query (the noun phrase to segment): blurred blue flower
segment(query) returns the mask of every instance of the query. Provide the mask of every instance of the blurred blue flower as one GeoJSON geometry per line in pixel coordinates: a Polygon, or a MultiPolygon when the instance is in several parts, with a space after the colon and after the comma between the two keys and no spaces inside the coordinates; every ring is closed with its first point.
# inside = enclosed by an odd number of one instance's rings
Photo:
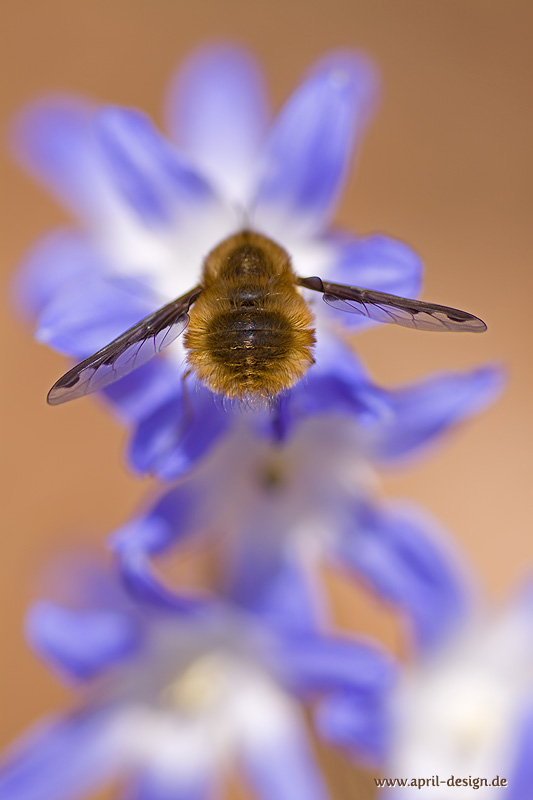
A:
{"type": "Polygon", "coordinates": [[[118,776],[128,781],[129,797],[141,800],[188,800],[212,797],[231,763],[238,765],[255,795],[263,800],[325,800],[327,794],[307,736],[303,708],[312,701],[313,714],[319,714],[322,702],[346,695],[365,719],[355,749],[361,758],[379,759],[385,749],[386,725],[381,712],[394,678],[392,661],[375,648],[350,637],[319,633],[307,606],[308,626],[301,626],[302,597],[295,574],[286,575],[286,585],[271,594],[268,614],[255,614],[219,601],[206,601],[191,612],[147,602],[121,592],[111,580],[92,574],[90,591],[80,604],[69,607],[50,602],[39,602],[29,614],[28,633],[34,646],[62,675],[84,687],[84,702],[70,714],[45,720],[12,747],[0,765],[0,800],[67,800],[83,796],[118,776]],[[301,606],[294,624],[294,603],[301,606]]]}
{"type": "MultiPolygon", "coordinates": [[[[358,146],[375,105],[378,84],[372,66],[360,55],[343,51],[332,53],[317,63],[271,124],[261,74],[253,58],[240,48],[220,44],[194,52],[171,85],[166,105],[171,142],[162,137],[143,114],[128,109],[100,107],[77,97],[57,96],[35,103],[21,114],[14,128],[13,144],[22,163],[74,211],[81,221],[81,230],[59,230],[46,237],[28,257],[17,286],[21,305],[37,325],[37,338],[77,361],[100,348],[151,311],[197,284],[204,255],[223,238],[249,224],[282,244],[290,253],[296,272],[409,296],[418,294],[421,276],[421,260],[404,244],[381,234],[359,238],[329,228],[354,147],[358,146]]],[[[213,395],[193,380],[188,392],[194,395],[194,420],[190,422],[181,373],[185,355],[179,340],[166,357],[147,364],[104,392],[121,418],[133,426],[132,460],[138,469],[164,470],[165,451],[183,448],[185,463],[194,462],[232,423],[233,411],[221,409],[213,395]]],[[[366,412],[374,399],[353,355],[342,354],[340,373],[326,386],[323,372],[333,373],[329,350],[328,318],[355,326],[367,324],[360,316],[336,313],[310,293],[318,328],[317,364],[298,388],[300,408],[314,392],[314,380],[324,383],[323,395],[309,400],[335,411],[339,404],[353,412],[366,412]]]]}
{"type": "MultiPolygon", "coordinates": [[[[384,761],[383,775],[404,778],[439,776],[442,782],[453,776],[457,779],[487,779],[489,786],[496,775],[507,780],[507,787],[497,787],[497,795],[508,800],[529,800],[531,793],[533,742],[533,591],[531,581],[502,610],[495,611],[472,605],[446,637],[437,640],[426,654],[415,653],[404,667],[390,695],[388,753],[384,761]]],[[[344,696],[340,703],[334,697],[322,708],[318,723],[322,731],[341,746],[349,748],[351,739],[357,746],[360,711],[355,704],[351,709],[344,696]]],[[[423,786],[423,796],[467,799],[472,796],[472,785],[457,785],[452,788],[423,786]]],[[[421,796],[419,789],[394,787],[380,795],[388,798],[421,796]]],[[[491,791],[481,786],[484,797],[491,791]]]]}
{"type": "MultiPolygon", "coordinates": [[[[261,436],[242,419],[189,477],[181,480],[135,519],[125,524],[113,537],[112,545],[119,557],[124,576],[134,582],[136,591],[156,593],[162,582],[153,571],[151,558],[165,553],[193,536],[200,542],[215,541],[226,593],[236,601],[257,607],[282,566],[292,565],[307,571],[323,558],[367,583],[381,599],[393,604],[407,619],[411,633],[422,647],[431,645],[461,615],[468,583],[446,541],[420,513],[397,503],[386,505],[379,500],[375,467],[397,462],[422,450],[459,419],[479,409],[499,389],[500,375],[490,368],[464,375],[442,375],[405,389],[386,392],[367,385],[368,406],[381,407],[381,413],[369,414],[365,425],[345,413],[307,415],[298,404],[319,404],[324,391],[334,394],[336,384],[328,377],[321,388],[317,376],[311,394],[302,397],[296,389],[283,407],[283,415],[293,418],[282,442],[261,436]]],[[[182,477],[184,449],[176,449],[166,459],[162,478],[182,477]]]]}

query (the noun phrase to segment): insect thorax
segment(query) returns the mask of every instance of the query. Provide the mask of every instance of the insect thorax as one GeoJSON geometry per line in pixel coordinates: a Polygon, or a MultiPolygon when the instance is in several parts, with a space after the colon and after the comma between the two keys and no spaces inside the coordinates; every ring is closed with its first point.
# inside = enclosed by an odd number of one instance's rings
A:
{"type": "Polygon", "coordinates": [[[207,256],[204,267],[203,291],[191,310],[191,321],[185,337],[189,364],[199,378],[213,391],[232,398],[267,399],[290,387],[302,377],[313,362],[312,349],[315,340],[312,313],[297,290],[288,254],[272,240],[253,232],[243,232],[225,240],[207,256]]]}

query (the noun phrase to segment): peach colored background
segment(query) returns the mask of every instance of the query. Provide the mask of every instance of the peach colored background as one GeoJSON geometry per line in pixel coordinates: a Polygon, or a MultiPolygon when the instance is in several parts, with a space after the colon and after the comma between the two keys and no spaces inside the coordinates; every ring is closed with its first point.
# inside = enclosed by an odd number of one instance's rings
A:
{"type": "MultiPolygon", "coordinates": [[[[381,230],[406,240],[418,250],[426,264],[425,298],[470,310],[488,320],[489,332],[482,337],[436,337],[388,328],[364,333],[356,343],[374,377],[388,386],[418,377],[430,370],[466,368],[488,361],[502,361],[509,370],[509,388],[497,405],[453,435],[440,449],[384,481],[389,496],[404,496],[424,505],[450,530],[492,597],[503,597],[531,566],[533,551],[531,528],[532,407],[531,310],[533,291],[531,252],[533,114],[531,98],[533,5],[527,0],[342,0],[295,2],[146,0],[3,0],[0,6],[1,119],[3,130],[18,107],[45,91],[64,89],[84,93],[106,102],[142,107],[160,120],[160,100],[170,72],[188,50],[205,40],[230,37],[251,47],[264,64],[276,105],[282,103],[310,62],[330,47],[360,47],[375,59],[382,73],[383,103],[346,190],[337,221],[361,232],[381,230]]],[[[4,386],[1,398],[3,519],[0,564],[2,659],[0,741],[5,743],[40,713],[67,703],[67,693],[28,652],[21,631],[24,608],[36,593],[42,564],[60,549],[81,543],[101,550],[106,534],[131,514],[151,483],[128,476],[123,463],[124,434],[95,402],[85,401],[56,410],[45,407],[45,393],[65,367],[62,358],[34,343],[30,332],[15,317],[8,299],[0,317],[4,386]]],[[[1,266],[6,295],[17,264],[37,236],[67,219],[62,210],[2,154],[1,266]]],[[[360,589],[330,580],[340,623],[356,630],[375,631],[391,645],[398,641],[393,617],[360,589]]],[[[348,782],[337,796],[345,798],[348,782]]]]}

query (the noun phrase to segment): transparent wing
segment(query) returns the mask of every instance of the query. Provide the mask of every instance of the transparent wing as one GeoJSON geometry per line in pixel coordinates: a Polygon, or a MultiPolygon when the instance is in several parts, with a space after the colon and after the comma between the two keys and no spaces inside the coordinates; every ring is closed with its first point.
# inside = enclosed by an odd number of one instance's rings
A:
{"type": "Polygon", "coordinates": [[[101,389],[113,383],[147,362],[175,340],[186,328],[189,322],[188,310],[201,292],[201,287],[196,287],[185,295],[175,300],[143,319],[118,337],[109,344],[74,367],[59,379],[49,391],[47,400],[50,405],[58,405],[101,389]]]}
{"type": "Polygon", "coordinates": [[[441,331],[484,332],[487,326],[482,320],[466,312],[449,307],[401,297],[367,289],[326,282],[317,277],[298,279],[298,283],[307,288],[322,292],[324,301],[332,307],[346,312],[360,314],[378,322],[391,323],[406,327],[429,331],[441,331]]]}

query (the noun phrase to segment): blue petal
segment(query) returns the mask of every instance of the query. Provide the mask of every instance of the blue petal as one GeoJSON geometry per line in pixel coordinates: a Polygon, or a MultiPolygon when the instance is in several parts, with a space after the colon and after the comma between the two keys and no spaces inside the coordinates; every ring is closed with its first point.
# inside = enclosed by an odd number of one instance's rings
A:
{"type": "Polygon", "coordinates": [[[384,418],[389,417],[391,412],[388,394],[371,382],[352,349],[343,343],[336,337],[324,336],[317,346],[315,354],[316,364],[311,367],[304,379],[291,390],[286,405],[285,413],[291,424],[296,420],[323,413],[343,413],[356,418],[360,424],[378,423],[384,418]]]}
{"type": "Polygon", "coordinates": [[[359,695],[344,693],[325,698],[321,701],[315,714],[315,723],[320,735],[337,747],[345,748],[357,759],[376,764],[383,762],[388,751],[390,734],[390,723],[384,698],[363,698],[359,695]]]}
{"type": "Polygon", "coordinates": [[[233,413],[220,407],[214,395],[205,388],[198,386],[190,402],[176,395],[140,422],[130,446],[130,460],[134,468],[140,472],[150,472],[162,480],[174,480],[184,476],[210,449],[232,424],[233,413]]]}
{"type": "Polygon", "coordinates": [[[343,185],[347,172],[354,142],[360,139],[368,121],[376,93],[376,78],[373,68],[365,58],[349,52],[340,52],[332,54],[318,63],[309,78],[301,85],[282,110],[274,125],[266,146],[254,215],[260,226],[273,214],[278,221],[288,216],[293,233],[296,225],[303,232],[315,233],[326,226],[343,185]]]}
{"type": "MultiPolygon", "coordinates": [[[[327,279],[333,282],[366,288],[409,298],[417,297],[421,288],[423,266],[421,260],[409,246],[402,242],[381,234],[376,234],[360,239],[348,238],[336,247],[337,259],[331,270],[327,275],[327,279]]],[[[359,315],[339,312],[327,307],[330,316],[340,324],[356,327],[367,326],[372,323],[359,315]]]]}
{"type": "MultiPolygon", "coordinates": [[[[234,603],[263,616],[283,628],[307,630],[315,625],[314,617],[317,610],[317,598],[313,591],[316,587],[311,585],[303,572],[286,554],[287,527],[274,514],[260,515],[249,514],[235,532],[235,543],[229,542],[222,553],[223,563],[224,593],[234,603]]],[[[216,511],[212,522],[216,524],[216,511]]]]}
{"type": "Polygon", "coordinates": [[[32,607],[27,620],[27,633],[33,646],[49,661],[72,678],[83,680],[89,679],[109,666],[131,655],[138,647],[138,631],[131,617],[117,611],[94,610],[90,611],[76,611],[62,607],[52,603],[41,602],[32,607]]]}
{"type": "Polygon", "coordinates": [[[194,594],[179,594],[166,587],[161,578],[157,576],[146,553],[132,546],[122,545],[117,548],[118,556],[118,565],[123,583],[129,594],[138,602],[158,610],[181,614],[199,613],[209,608],[209,601],[207,595],[194,594]]]}
{"type": "Polygon", "coordinates": [[[349,690],[366,694],[383,692],[392,682],[393,674],[393,666],[390,659],[373,647],[350,639],[330,636],[316,635],[294,636],[281,641],[279,656],[281,669],[295,691],[305,693],[310,692],[334,690],[349,690]]]}
{"type": "Polygon", "coordinates": [[[111,720],[105,713],[79,713],[64,720],[43,722],[19,740],[7,753],[0,764],[0,800],[71,800],[78,797],[84,797],[98,786],[106,782],[119,764],[113,764],[114,755],[110,750],[105,735],[107,726],[111,720]]]}
{"type": "Polygon", "coordinates": [[[304,571],[286,559],[278,564],[278,568],[270,577],[270,581],[254,586],[254,565],[248,565],[248,573],[251,578],[247,584],[247,592],[243,592],[243,587],[240,583],[237,589],[234,585],[227,588],[227,596],[234,602],[238,603],[279,631],[307,631],[316,627],[320,616],[320,600],[317,596],[317,587],[311,583],[304,571]]]}
{"type": "Polygon", "coordinates": [[[267,106],[261,73],[253,56],[243,48],[227,44],[218,44],[196,50],[183,66],[171,84],[168,100],[168,112],[170,128],[181,148],[230,196],[240,196],[235,186],[250,178],[251,166],[266,128],[267,106]]]}
{"type": "Polygon", "coordinates": [[[143,773],[126,793],[124,800],[209,800],[213,797],[211,788],[205,780],[199,780],[195,783],[185,781],[176,777],[161,777],[154,774],[143,773]]]}
{"type": "MultiPolygon", "coordinates": [[[[285,525],[275,518],[273,514],[248,516],[236,531],[235,545],[228,544],[223,552],[225,592],[233,602],[248,608],[260,608],[265,603],[268,607],[270,591],[276,592],[276,580],[283,580],[279,573],[285,569],[284,558],[284,549],[287,533],[285,525]]],[[[277,589],[282,589],[281,584],[277,589]]]]}
{"type": "Polygon", "coordinates": [[[333,371],[328,374],[313,371],[306,380],[292,390],[288,404],[288,413],[291,421],[325,413],[332,414],[345,414],[358,421],[362,425],[381,421],[388,408],[387,398],[383,390],[369,382],[359,383],[349,380],[333,371]]]}
{"type": "Polygon", "coordinates": [[[95,352],[118,336],[153,310],[149,297],[142,297],[119,283],[110,282],[106,276],[98,272],[90,272],[84,275],[83,280],[70,281],[47,305],[40,315],[36,336],[39,341],[45,342],[59,351],[74,357],[84,357],[95,352]]]}
{"type": "Polygon", "coordinates": [[[152,414],[172,397],[179,407],[181,402],[182,376],[174,363],[165,358],[155,358],[113,384],[105,388],[103,393],[122,419],[131,423],[138,423],[152,414]]]}
{"type": "Polygon", "coordinates": [[[389,392],[392,414],[374,429],[375,457],[385,461],[391,461],[410,455],[448,431],[455,424],[481,411],[499,395],[504,383],[504,374],[500,368],[489,366],[461,374],[448,373],[433,376],[409,387],[389,392]]]}
{"type": "Polygon", "coordinates": [[[387,508],[370,506],[354,508],[352,531],[345,531],[338,548],[338,566],[353,570],[376,591],[379,597],[399,607],[406,615],[418,646],[428,648],[442,640],[453,626],[459,622],[468,604],[468,587],[458,559],[451,552],[445,540],[440,538],[419,515],[408,509],[391,506],[387,508]]]}
{"type": "Polygon", "coordinates": [[[101,200],[107,182],[96,149],[92,131],[93,106],[86,101],[72,96],[52,96],[27,107],[14,122],[11,139],[14,151],[24,166],[48,187],[54,190],[59,199],[82,215],[98,213],[101,200]]]}
{"type": "Polygon", "coordinates": [[[529,697],[526,703],[526,712],[520,726],[518,739],[519,743],[514,763],[508,773],[508,800],[529,800],[531,796],[531,788],[533,784],[533,698],[529,697]]]}
{"type": "Polygon", "coordinates": [[[208,505],[208,493],[202,493],[192,481],[187,481],[173,488],[161,496],[147,513],[127,523],[116,531],[111,539],[113,549],[119,554],[128,551],[139,551],[147,555],[161,554],[169,548],[200,529],[205,518],[208,505]]]}
{"type": "Polygon", "coordinates": [[[67,603],[69,607],[74,607],[81,612],[90,611],[117,612],[118,615],[135,616],[135,609],[113,570],[96,555],[91,556],[86,552],[68,552],[54,558],[45,575],[45,585],[47,589],[47,595],[52,597],[54,604],[60,604],[63,608],[67,603]]]}
{"type": "Polygon", "coordinates": [[[244,774],[252,786],[255,793],[260,800],[327,800],[328,795],[317,764],[302,731],[289,731],[276,742],[262,743],[262,747],[248,742],[243,761],[244,774]]]}
{"type": "Polygon", "coordinates": [[[106,265],[89,240],[74,231],[66,230],[57,230],[42,238],[26,257],[15,280],[15,292],[17,305],[23,313],[33,319],[53,300],[66,284],[73,282],[83,282],[89,274],[103,272],[106,265]]]}
{"type": "Polygon", "coordinates": [[[415,297],[420,292],[423,268],[421,258],[405,243],[382,234],[375,234],[360,238],[347,237],[337,248],[337,258],[328,279],[336,282],[349,284],[408,297],[415,297]]]}
{"type": "Polygon", "coordinates": [[[140,112],[118,108],[106,108],[96,116],[95,127],[103,157],[110,170],[110,176],[119,192],[129,206],[143,222],[161,224],[173,223],[182,211],[191,212],[191,206],[200,202],[205,203],[213,199],[209,186],[185,161],[156,130],[148,118],[140,112]]]}

